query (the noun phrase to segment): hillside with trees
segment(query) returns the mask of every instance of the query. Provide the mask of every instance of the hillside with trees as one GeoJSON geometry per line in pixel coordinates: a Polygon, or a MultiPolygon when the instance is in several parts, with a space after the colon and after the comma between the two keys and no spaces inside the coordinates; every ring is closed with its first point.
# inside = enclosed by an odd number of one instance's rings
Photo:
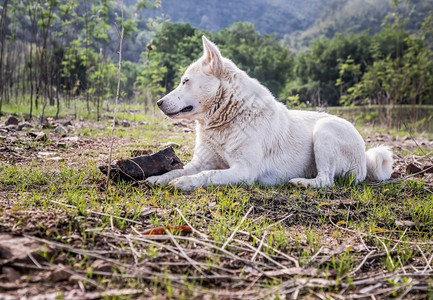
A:
{"type": "MultiPolygon", "coordinates": [[[[261,1],[259,6],[237,2],[204,2],[196,6],[185,0],[180,8],[169,0],[152,3],[129,0],[124,8],[125,39],[123,44],[122,101],[145,103],[146,106],[153,106],[156,100],[174,87],[185,68],[202,54],[201,36],[205,35],[218,44],[223,55],[231,59],[251,76],[258,79],[281,101],[291,106],[300,104],[318,106],[362,104],[432,104],[433,69],[432,36],[431,1],[386,2],[378,13],[389,11],[384,17],[372,14],[367,18],[364,14],[378,6],[379,1],[371,0],[363,7],[358,0],[306,1],[261,1]],[[299,39],[305,42],[310,33],[319,36],[306,51],[294,53],[287,42],[292,31],[305,29],[299,39]],[[299,14],[296,18],[304,18],[305,23],[296,22],[298,29],[285,22],[286,29],[278,18],[293,6],[299,14]],[[160,13],[176,8],[179,15],[184,9],[190,23],[177,23],[164,20],[160,13]],[[194,25],[196,15],[210,10],[218,22],[200,21],[207,26],[194,25]],[[220,29],[223,21],[229,23],[239,18],[251,18],[254,22],[236,22],[220,29]],[[312,16],[333,10],[333,15],[320,18],[312,16]],[[224,17],[217,18],[217,12],[222,8],[230,10],[220,12],[224,17]],[[268,20],[269,27],[260,24],[262,18],[268,20]],[[357,14],[359,18],[350,19],[350,13],[357,14]],[[361,31],[370,25],[372,30],[361,31]],[[273,18],[265,17],[273,12],[273,18]],[[353,29],[349,33],[342,29],[353,29]],[[351,27],[356,22],[359,26],[351,27]],[[197,10],[188,14],[193,8],[197,10]]],[[[3,2],[1,7],[0,114],[3,104],[18,103],[25,104],[30,118],[34,108],[42,107],[42,115],[47,107],[56,107],[56,117],[64,106],[72,107],[78,102],[84,102],[89,115],[95,115],[100,119],[102,102],[113,98],[117,72],[118,35],[114,23],[120,24],[121,4],[112,0],[91,0],[79,2],[60,1],[12,0],[3,2]]]]}
{"type": "MultiPolygon", "coordinates": [[[[166,0],[161,2],[161,7],[155,10],[144,10],[139,13],[146,17],[159,18],[176,23],[188,23],[199,29],[209,31],[218,31],[237,22],[247,22],[252,23],[260,34],[276,34],[278,39],[282,39],[295,51],[305,51],[317,39],[321,37],[331,38],[337,33],[353,32],[360,33],[368,29],[372,33],[380,32],[382,23],[386,15],[393,11],[393,1],[383,0],[247,0],[231,1],[227,0],[215,1],[201,1],[199,6],[195,0],[185,0],[180,3],[176,0],[166,0]]],[[[409,2],[405,2],[398,7],[398,12],[408,17],[407,31],[415,31],[421,27],[422,21],[433,8],[433,0],[414,0],[409,2]]],[[[135,4],[136,0],[129,0],[128,4],[135,4]]]]}

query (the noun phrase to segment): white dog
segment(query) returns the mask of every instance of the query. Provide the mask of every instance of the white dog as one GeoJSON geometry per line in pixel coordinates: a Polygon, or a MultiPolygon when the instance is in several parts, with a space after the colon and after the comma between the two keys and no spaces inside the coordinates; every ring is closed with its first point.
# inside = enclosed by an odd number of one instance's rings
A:
{"type": "Polygon", "coordinates": [[[365,152],[365,145],[363,139],[351,123],[341,118],[324,113],[305,111],[289,110],[274,98],[270,91],[237,67],[232,61],[221,56],[218,47],[203,36],[204,55],[197,61],[188,67],[177,88],[156,103],[169,118],[196,120],[196,144],[192,161],[182,169],[174,170],[162,175],[148,178],[149,184],[170,185],[182,190],[186,190],[213,185],[221,185],[259,182],[264,185],[273,185],[288,182],[295,185],[318,187],[332,186],[335,176],[351,176],[355,184],[368,177],[374,180],[387,180],[391,177],[393,160],[391,152],[385,147],[377,147],[365,152]]]}

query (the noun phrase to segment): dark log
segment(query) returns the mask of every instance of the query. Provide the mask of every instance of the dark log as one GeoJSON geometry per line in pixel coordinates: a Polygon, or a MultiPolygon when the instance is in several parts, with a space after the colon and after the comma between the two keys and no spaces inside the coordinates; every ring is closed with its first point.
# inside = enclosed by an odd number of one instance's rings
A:
{"type": "MultiPolygon", "coordinates": [[[[169,147],[150,155],[144,155],[132,158],[124,159],[117,161],[116,164],[111,166],[110,178],[114,180],[137,181],[146,179],[147,177],[161,175],[172,170],[184,168],[181,160],[176,155],[173,148],[169,147]]],[[[108,172],[108,165],[99,166],[100,171],[106,175],[108,172]]]]}

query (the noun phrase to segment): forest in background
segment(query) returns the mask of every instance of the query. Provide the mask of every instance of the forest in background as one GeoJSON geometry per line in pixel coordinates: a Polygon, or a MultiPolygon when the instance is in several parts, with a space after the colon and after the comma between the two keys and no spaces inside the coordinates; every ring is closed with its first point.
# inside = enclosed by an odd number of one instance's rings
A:
{"type": "MultiPolygon", "coordinates": [[[[368,0],[361,10],[359,0],[309,1],[256,1],[242,6],[240,1],[234,4],[205,1],[199,5],[191,6],[189,1],[183,2],[182,9],[168,0],[152,2],[125,1],[124,16],[125,38],[123,49],[122,84],[121,101],[145,103],[149,108],[162,95],[173,88],[186,67],[202,53],[201,36],[205,35],[218,44],[223,55],[230,58],[242,69],[268,87],[277,98],[289,106],[326,106],[364,104],[409,104],[414,105],[433,104],[432,1],[390,1],[377,11],[378,1],[368,0]],[[191,24],[170,22],[166,19],[177,10],[181,16],[194,7],[195,11],[189,14],[191,24]],[[208,20],[202,15],[201,23],[195,26],[200,9],[215,12],[214,19],[227,21],[228,26],[208,20]],[[234,22],[234,12],[245,20],[254,19],[258,23],[234,22]],[[167,15],[158,16],[160,5],[169,9],[167,15]],[[261,24],[261,19],[268,20],[268,27],[261,24]],[[296,11],[296,15],[286,15],[286,11],[296,11]],[[219,8],[224,3],[229,12],[219,8]],[[291,28],[289,20],[297,20],[291,28]],[[376,7],[377,14],[368,13],[376,7]]],[[[68,1],[60,0],[3,0],[1,4],[0,37],[0,113],[3,104],[16,103],[27,104],[29,117],[33,116],[33,108],[55,106],[59,115],[62,106],[74,106],[79,102],[85,104],[89,114],[95,114],[99,120],[102,102],[114,98],[117,72],[118,35],[114,23],[120,24],[121,9],[120,2],[109,0],[68,1]]],[[[173,15],[173,21],[183,20],[173,15]]]]}

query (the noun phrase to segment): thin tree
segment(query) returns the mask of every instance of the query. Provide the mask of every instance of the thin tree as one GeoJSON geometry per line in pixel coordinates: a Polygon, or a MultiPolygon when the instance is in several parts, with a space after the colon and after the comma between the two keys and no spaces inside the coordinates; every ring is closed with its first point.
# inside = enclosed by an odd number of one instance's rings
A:
{"type": "Polygon", "coordinates": [[[122,47],[124,35],[123,9],[124,7],[122,0],[121,5],[121,26],[120,30],[117,23],[115,21],[115,25],[118,32],[119,38],[119,60],[118,64],[117,83],[117,88],[115,100],[115,105],[112,126],[111,137],[111,141],[109,154],[109,158],[107,176],[107,191],[109,190],[110,184],[110,179],[112,156],[114,140],[114,135],[116,120],[118,103],[120,92],[121,69],[122,63],[122,47]]]}
{"type": "Polygon", "coordinates": [[[2,114],[2,110],[3,92],[3,80],[2,76],[3,74],[3,57],[5,41],[6,33],[7,16],[8,0],[4,0],[2,13],[0,22],[1,34],[0,58],[0,81],[2,84],[0,84],[0,117],[2,114]]]}

